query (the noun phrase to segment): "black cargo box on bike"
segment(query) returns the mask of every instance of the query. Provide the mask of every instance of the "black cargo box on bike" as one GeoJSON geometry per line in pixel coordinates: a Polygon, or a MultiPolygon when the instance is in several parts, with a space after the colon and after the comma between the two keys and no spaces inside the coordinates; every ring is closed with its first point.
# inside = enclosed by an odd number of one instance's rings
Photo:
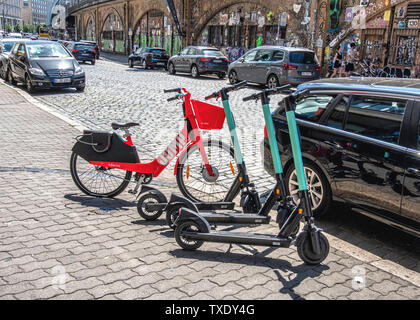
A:
{"type": "Polygon", "coordinates": [[[115,133],[104,131],[97,131],[85,130],[82,135],[76,138],[77,142],[73,147],[72,151],[82,158],[87,161],[103,161],[110,162],[133,163],[140,163],[136,147],[127,145],[119,135],[115,133]]]}

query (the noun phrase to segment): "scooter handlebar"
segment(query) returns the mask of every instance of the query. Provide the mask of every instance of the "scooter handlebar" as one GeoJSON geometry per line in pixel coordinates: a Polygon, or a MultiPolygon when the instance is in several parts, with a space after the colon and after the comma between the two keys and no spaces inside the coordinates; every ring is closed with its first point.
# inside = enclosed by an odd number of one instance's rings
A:
{"type": "Polygon", "coordinates": [[[163,92],[166,93],[173,93],[173,92],[177,93],[181,93],[182,91],[182,89],[180,88],[175,88],[173,89],[164,89],[163,92]]]}
{"type": "Polygon", "coordinates": [[[261,92],[256,93],[244,98],[243,99],[244,102],[252,100],[257,100],[261,98],[264,94],[267,96],[283,92],[286,89],[290,88],[292,86],[289,84],[283,86],[269,89],[264,90],[261,92]]]}
{"type": "Polygon", "coordinates": [[[205,97],[205,100],[208,100],[214,98],[218,98],[222,95],[221,94],[223,90],[225,94],[226,93],[241,89],[247,85],[247,81],[244,80],[234,85],[223,88],[220,91],[212,93],[212,94],[205,97]]]}

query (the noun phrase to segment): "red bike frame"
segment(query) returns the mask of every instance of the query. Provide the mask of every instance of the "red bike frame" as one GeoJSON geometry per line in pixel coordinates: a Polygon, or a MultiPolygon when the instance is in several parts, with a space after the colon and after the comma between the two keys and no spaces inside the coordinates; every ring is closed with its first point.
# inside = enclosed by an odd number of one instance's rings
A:
{"type": "MultiPolygon", "coordinates": [[[[184,99],[185,109],[185,121],[184,127],[169,146],[156,158],[152,162],[146,163],[125,163],[115,162],[93,161],[88,161],[92,165],[118,169],[135,172],[139,174],[144,174],[151,175],[157,178],[173,159],[187,150],[194,145],[198,146],[204,164],[210,176],[214,175],[206,154],[198,125],[196,116],[192,104],[191,95],[185,88],[181,88],[185,93],[181,95],[184,99]],[[191,140],[191,135],[188,131],[188,120],[191,125],[194,140],[191,140]]],[[[124,142],[128,145],[133,146],[133,144],[130,134],[124,142]]],[[[174,174],[176,174],[177,168],[176,164],[174,174]]],[[[179,160],[178,158],[177,165],[179,160]]]]}

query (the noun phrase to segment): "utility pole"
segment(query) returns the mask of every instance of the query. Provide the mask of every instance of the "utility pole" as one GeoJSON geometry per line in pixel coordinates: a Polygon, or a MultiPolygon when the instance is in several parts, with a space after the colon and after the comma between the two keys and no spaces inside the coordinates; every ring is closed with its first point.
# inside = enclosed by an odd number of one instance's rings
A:
{"type": "Polygon", "coordinates": [[[191,43],[191,0],[186,0],[186,46],[190,45],[191,43]]]}

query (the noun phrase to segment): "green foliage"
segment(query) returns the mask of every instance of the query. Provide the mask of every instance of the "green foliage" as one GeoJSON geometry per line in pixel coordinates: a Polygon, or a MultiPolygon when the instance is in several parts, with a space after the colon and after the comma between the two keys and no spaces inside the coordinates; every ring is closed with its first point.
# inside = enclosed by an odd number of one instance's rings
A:
{"type": "Polygon", "coordinates": [[[13,31],[13,27],[9,24],[7,24],[6,27],[6,32],[8,32],[9,33],[13,31]]]}
{"type": "Polygon", "coordinates": [[[20,24],[16,24],[14,28],[14,31],[17,32],[21,32],[22,30],[22,28],[20,24]]]}
{"type": "Polygon", "coordinates": [[[26,32],[30,32],[30,28],[28,24],[25,23],[23,26],[23,32],[28,33],[26,32]]]}

